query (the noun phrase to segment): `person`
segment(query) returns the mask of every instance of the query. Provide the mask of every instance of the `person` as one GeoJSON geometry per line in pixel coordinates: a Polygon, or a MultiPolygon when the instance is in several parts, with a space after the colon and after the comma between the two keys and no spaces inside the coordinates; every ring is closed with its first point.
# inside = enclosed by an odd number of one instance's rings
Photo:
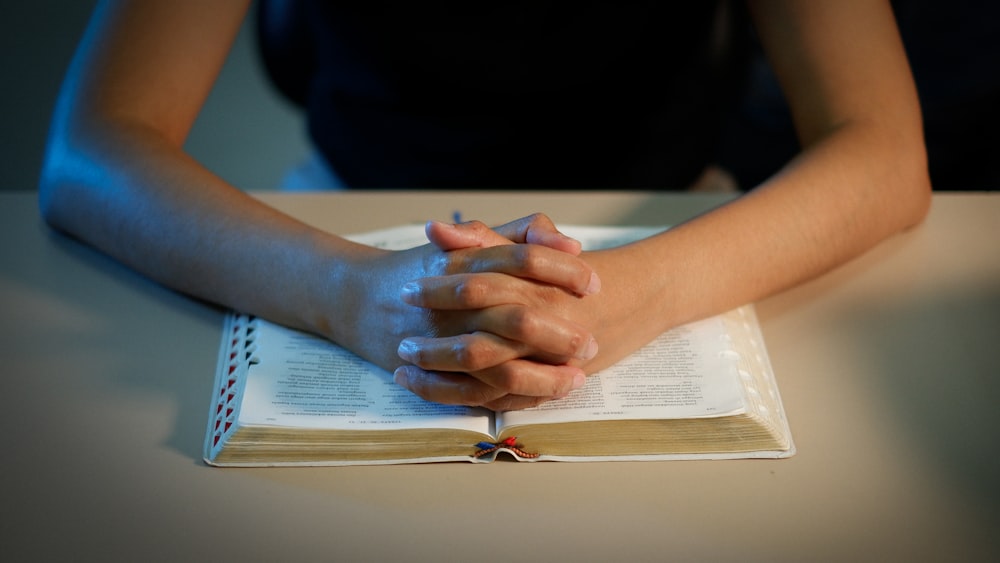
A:
{"type": "MultiPolygon", "coordinates": [[[[191,295],[325,336],[394,373],[396,382],[428,400],[506,410],[534,405],[579,388],[585,375],[616,362],[669,328],[749,303],[819,275],[924,219],[930,196],[919,102],[888,1],[750,0],[748,11],[789,103],[802,149],[787,165],[734,201],[643,241],[613,249],[583,253],[543,216],[520,217],[494,229],[476,221],[457,225],[429,222],[427,246],[396,253],[358,245],[285,216],[216,177],[183,151],[184,141],[249,7],[249,0],[108,0],[99,4],[70,67],[54,115],[39,191],[40,210],[48,224],[83,240],[159,282],[191,295]]],[[[704,116],[699,78],[713,77],[679,61],[714,46],[690,37],[706,27],[633,13],[623,20],[614,14],[638,4],[594,3],[589,17],[577,16],[577,4],[531,3],[468,8],[421,6],[431,14],[417,22],[382,5],[361,16],[347,7],[335,12],[330,34],[316,34],[320,54],[308,111],[328,127],[309,126],[335,171],[359,187],[483,185],[514,181],[525,187],[571,187],[593,174],[595,188],[642,171],[650,179],[676,164],[689,179],[708,164],[684,151],[686,135],[714,122],[684,120],[690,110],[704,116]],[[403,53],[367,34],[388,20],[386,30],[406,32],[403,53]],[[649,130],[673,117],[685,124],[665,141],[649,130]],[[662,52],[648,49],[678,34],[685,38],[662,52]],[[587,34],[574,26],[583,20],[603,26],[587,34]],[[425,29],[421,24],[449,14],[445,24],[425,29]],[[549,42],[538,38],[569,29],[572,33],[549,42]],[[640,155],[639,165],[607,164],[640,155]],[[627,74],[639,74],[645,90],[636,89],[627,74]],[[673,109],[654,106],[659,95],[666,96],[673,109]],[[685,83],[669,82],[673,70],[685,76],[685,83]],[[602,88],[601,73],[609,74],[614,84],[602,88]],[[628,30],[642,21],[645,34],[628,30]]]]}
{"type": "MultiPolygon", "coordinates": [[[[935,191],[991,190],[1000,184],[1000,169],[992,164],[992,156],[1000,150],[1000,143],[992,133],[1000,127],[1000,74],[992,70],[1000,67],[1000,39],[996,32],[1000,14],[1000,4],[989,0],[960,0],[949,3],[950,10],[942,12],[933,0],[892,0],[892,6],[922,107],[923,127],[930,181],[935,191]]],[[[752,37],[747,40],[747,86],[726,124],[717,162],[741,185],[757,185],[798,152],[796,135],[782,92],[757,42],[752,37]]]]}

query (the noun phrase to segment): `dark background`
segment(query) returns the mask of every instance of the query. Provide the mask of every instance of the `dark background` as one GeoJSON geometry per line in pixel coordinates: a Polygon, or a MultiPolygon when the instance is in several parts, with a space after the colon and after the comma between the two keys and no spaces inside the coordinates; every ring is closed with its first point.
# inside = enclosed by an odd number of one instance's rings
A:
{"type": "MultiPolygon", "coordinates": [[[[64,73],[94,5],[95,0],[0,0],[0,125],[0,190],[35,190],[51,112],[64,73]]],[[[247,20],[220,78],[188,140],[188,150],[209,168],[240,187],[256,189],[273,188],[287,168],[295,164],[307,154],[308,142],[301,117],[269,84],[257,58],[253,17],[247,20]]]]}
{"type": "MultiPolygon", "coordinates": [[[[1000,44],[1000,3],[990,0],[956,0],[944,4],[927,0],[898,0],[894,3],[924,105],[932,177],[936,189],[997,189],[1000,183],[1000,44]]],[[[64,72],[95,1],[91,0],[43,0],[38,2],[0,1],[0,156],[0,190],[35,190],[50,114],[64,72]]],[[[288,168],[307,156],[309,148],[301,115],[270,86],[257,55],[252,16],[245,24],[231,56],[189,139],[188,150],[208,167],[239,187],[251,189],[272,189],[288,168]]],[[[794,142],[784,121],[781,95],[771,80],[765,64],[752,67],[749,96],[742,105],[723,150],[723,162],[733,168],[745,185],[751,185],[794,150],[794,142]]]]}

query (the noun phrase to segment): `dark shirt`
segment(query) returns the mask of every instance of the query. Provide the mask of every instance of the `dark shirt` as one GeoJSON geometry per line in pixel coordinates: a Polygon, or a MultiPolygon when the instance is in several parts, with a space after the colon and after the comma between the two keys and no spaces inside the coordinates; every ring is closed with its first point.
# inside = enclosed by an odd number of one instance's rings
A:
{"type": "Polygon", "coordinates": [[[312,52],[302,93],[312,139],[348,186],[367,188],[681,188],[689,184],[713,158],[723,109],[740,74],[716,33],[719,14],[715,2],[605,2],[403,3],[370,1],[345,4],[318,1],[301,3],[312,52]]]}
{"type": "MultiPolygon", "coordinates": [[[[930,179],[935,190],[995,190],[1000,184],[1000,168],[995,163],[1000,147],[1000,27],[1000,4],[994,0],[953,0],[945,5],[931,0],[894,0],[893,7],[921,102],[930,179]]],[[[719,163],[736,177],[742,187],[750,188],[765,180],[797,153],[799,146],[787,105],[778,84],[758,45],[752,42],[748,88],[727,126],[720,146],[719,163]]]]}

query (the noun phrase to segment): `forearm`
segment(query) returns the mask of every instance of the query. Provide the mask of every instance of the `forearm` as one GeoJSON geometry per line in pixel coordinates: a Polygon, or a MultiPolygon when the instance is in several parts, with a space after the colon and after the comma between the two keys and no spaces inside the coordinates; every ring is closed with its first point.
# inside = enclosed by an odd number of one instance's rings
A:
{"type": "Polygon", "coordinates": [[[54,113],[40,183],[41,213],[50,224],[82,239],[162,284],[207,300],[262,315],[296,327],[315,330],[330,322],[313,316],[325,277],[332,276],[330,254],[350,251],[345,242],[313,230],[261,204],[222,181],[183,152],[185,139],[242,23],[250,2],[228,1],[168,0],[112,1],[99,3],[67,73],[54,113]]]}
{"type": "Polygon", "coordinates": [[[808,0],[755,0],[749,4],[764,47],[786,95],[803,149],[800,155],[764,184],[738,200],[620,253],[627,258],[615,259],[614,269],[636,263],[626,290],[616,288],[608,271],[597,268],[605,284],[600,299],[622,293],[605,308],[610,316],[619,302],[636,315],[627,321],[641,329],[619,335],[628,345],[609,351],[609,339],[598,336],[602,351],[612,360],[664,329],[762,298],[816,276],[860,254],[886,238],[921,221],[930,206],[930,193],[919,103],[888,2],[864,1],[813,2],[808,0]],[[637,303],[654,304],[647,308],[628,305],[637,303]]]}
{"type": "Polygon", "coordinates": [[[43,215],[50,224],[81,239],[162,284],[200,298],[267,317],[291,326],[319,332],[332,323],[327,308],[317,304],[337,274],[335,266],[356,251],[357,247],[302,224],[263,205],[214,176],[154,131],[106,119],[97,123],[79,124],[54,133],[39,191],[43,215]]]}
{"type": "MultiPolygon", "coordinates": [[[[401,294],[406,282],[433,275],[497,272],[559,285],[559,291],[587,292],[594,287],[593,270],[570,252],[534,245],[504,244],[444,252],[428,244],[405,252],[390,252],[356,244],[312,228],[262,204],[212,175],[159,133],[104,116],[54,130],[41,187],[42,212],[49,223],[85,241],[162,284],[194,296],[324,336],[390,371],[403,362],[396,351],[402,339],[414,336],[444,336],[479,330],[504,335],[496,363],[539,352],[575,356],[592,340],[588,332],[556,317],[537,317],[525,328],[518,313],[482,315],[460,311],[442,316],[405,303],[401,294]]],[[[524,385],[525,391],[548,396],[572,384],[574,372],[555,366],[533,365],[536,384],[524,385]],[[554,369],[561,377],[546,377],[554,369]]],[[[520,236],[531,238],[538,230],[529,229],[520,236]]]]}
{"type": "Polygon", "coordinates": [[[845,125],[819,140],[765,184],[729,204],[690,221],[637,246],[645,265],[655,265],[651,285],[661,329],[725,311],[741,304],[757,300],[817,276],[857,256],[889,236],[921,221],[929,207],[930,191],[919,134],[908,142],[869,124],[845,125]]]}
{"type": "MultiPolygon", "coordinates": [[[[919,222],[927,211],[930,195],[920,135],[896,127],[862,122],[843,124],[812,143],[802,154],[766,183],[747,195],[653,237],[618,248],[583,254],[602,280],[601,292],[580,298],[521,283],[515,290],[531,307],[555,313],[588,329],[599,343],[597,356],[572,361],[591,373],[612,365],[669,329],[755,301],[815,277],[847,261],[895,233],[919,222]]],[[[460,298],[461,277],[420,280],[421,294],[412,303],[433,309],[454,306],[472,308],[503,304],[514,299],[504,292],[491,292],[485,302],[460,298]]],[[[453,344],[447,339],[414,342],[422,357],[412,360],[422,367],[455,371],[458,366],[449,363],[453,344]]]]}
{"type": "Polygon", "coordinates": [[[930,192],[919,102],[888,2],[867,1],[813,2],[806,0],[756,0],[749,4],[764,48],[787,96],[803,151],[765,184],[732,204],[683,226],[666,237],[676,244],[662,246],[667,257],[702,274],[675,287],[682,321],[754,300],[816,276],[864,252],[887,237],[921,221],[930,206],[930,192]]]}

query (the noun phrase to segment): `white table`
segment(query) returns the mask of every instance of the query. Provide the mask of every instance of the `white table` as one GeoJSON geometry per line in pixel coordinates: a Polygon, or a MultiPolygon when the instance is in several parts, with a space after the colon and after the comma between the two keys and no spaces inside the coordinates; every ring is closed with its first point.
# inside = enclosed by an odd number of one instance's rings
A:
{"type": "MultiPolygon", "coordinates": [[[[222,318],[221,310],[156,286],[102,255],[47,229],[37,216],[33,193],[5,193],[0,197],[0,345],[2,352],[3,487],[0,550],[5,560],[433,560],[737,560],[802,561],[1000,560],[1000,194],[937,195],[928,223],[830,274],[757,305],[799,453],[789,460],[624,463],[448,464],[377,467],[246,469],[209,469],[200,458],[222,318]]],[[[495,222],[543,210],[560,223],[672,224],[722,201],[714,197],[646,194],[352,193],[313,195],[260,194],[267,201],[311,222],[345,234],[453,214],[495,222]]]]}

